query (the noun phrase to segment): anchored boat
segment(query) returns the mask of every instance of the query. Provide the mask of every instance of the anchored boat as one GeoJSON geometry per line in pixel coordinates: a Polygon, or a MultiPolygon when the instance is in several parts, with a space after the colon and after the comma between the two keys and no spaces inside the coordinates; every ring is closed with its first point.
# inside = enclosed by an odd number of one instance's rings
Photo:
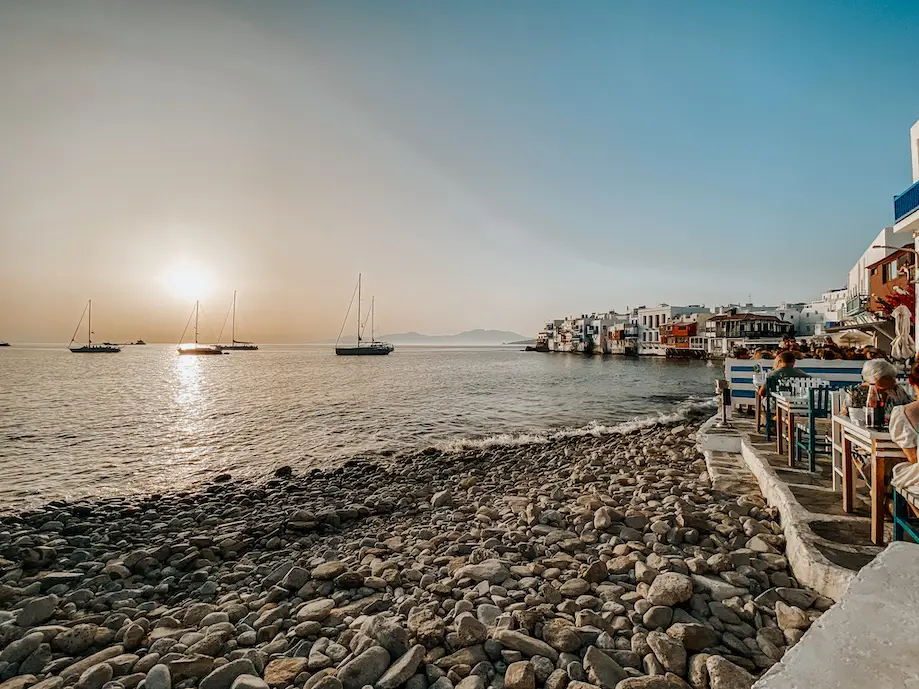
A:
{"type": "Polygon", "coordinates": [[[90,298],[86,306],[70,342],[69,348],[72,353],[117,353],[122,350],[119,346],[108,343],[100,345],[94,345],[92,342],[92,326],[91,322],[92,310],[92,302],[90,298]],[[88,313],[88,329],[87,344],[74,347],[74,342],[79,331],[83,319],[88,313]]]}
{"type": "Polygon", "coordinates": [[[182,334],[179,340],[183,339],[193,315],[194,317],[194,344],[190,343],[180,344],[177,350],[179,355],[220,355],[224,353],[216,345],[200,344],[198,341],[198,323],[199,303],[197,300],[193,311],[190,315],[182,334]]]}
{"type": "MultiPolygon", "coordinates": [[[[216,345],[220,350],[243,351],[251,351],[258,350],[258,346],[254,343],[245,341],[239,341],[235,340],[235,326],[236,304],[236,290],[233,294],[233,299],[231,307],[232,315],[231,340],[231,344],[227,345],[220,344],[216,345]]],[[[218,343],[221,342],[223,329],[225,328],[227,317],[231,316],[229,310],[218,337],[218,343]]]]}
{"type": "Polygon", "coordinates": [[[361,322],[361,303],[362,278],[360,274],[356,290],[358,302],[357,317],[357,346],[338,345],[354,300],[354,294],[343,324],[335,349],[336,355],[349,356],[386,355],[394,351],[393,345],[389,343],[376,341],[374,335],[374,322],[375,298],[372,299],[369,317],[371,324],[371,339],[370,343],[365,343],[362,336],[367,321],[361,322]]]}

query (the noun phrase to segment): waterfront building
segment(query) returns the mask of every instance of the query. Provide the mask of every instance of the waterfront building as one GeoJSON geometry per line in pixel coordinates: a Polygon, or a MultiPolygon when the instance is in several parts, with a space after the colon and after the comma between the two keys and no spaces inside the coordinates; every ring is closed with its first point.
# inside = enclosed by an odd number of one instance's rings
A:
{"type": "Polygon", "coordinates": [[[728,313],[723,313],[710,317],[705,324],[705,343],[708,355],[714,357],[725,357],[730,355],[735,348],[741,347],[751,350],[761,347],[774,349],[780,346],[783,338],[794,334],[794,325],[773,315],[749,313],[739,313],[734,309],[730,309],[728,313]]]}
{"type": "Polygon", "coordinates": [[[702,313],[710,313],[710,309],[701,305],[679,306],[673,306],[666,304],[660,304],[652,307],[641,306],[637,310],[639,355],[666,356],[666,348],[661,340],[661,326],[678,316],[702,313]]]}
{"type": "MultiPolygon", "coordinates": [[[[912,125],[909,134],[909,144],[911,160],[912,178],[912,184],[903,192],[895,196],[893,200],[894,212],[894,221],[893,230],[901,239],[897,246],[905,246],[903,239],[911,238],[913,251],[919,251],[919,120],[912,125]]],[[[915,317],[916,329],[916,339],[919,344],[919,317],[915,317]]],[[[915,315],[919,316],[919,299],[917,302],[917,311],[915,315]]]]}
{"type": "Polygon", "coordinates": [[[801,310],[799,322],[796,328],[796,336],[805,338],[822,337],[828,334],[828,329],[840,325],[846,317],[846,305],[848,301],[849,293],[847,288],[841,288],[822,292],[821,299],[806,303],[801,310]]]}
{"type": "Polygon", "coordinates": [[[705,323],[712,317],[712,313],[692,313],[679,315],[660,326],[660,337],[667,356],[672,357],[701,357],[706,354],[705,339],[705,323]]]}

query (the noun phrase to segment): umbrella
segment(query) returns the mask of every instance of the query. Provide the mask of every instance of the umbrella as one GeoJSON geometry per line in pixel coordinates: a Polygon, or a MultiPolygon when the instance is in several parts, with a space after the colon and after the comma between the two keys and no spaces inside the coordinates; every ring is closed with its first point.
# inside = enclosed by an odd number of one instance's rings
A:
{"type": "Polygon", "coordinates": [[[860,331],[854,330],[847,330],[837,337],[839,342],[841,345],[853,346],[861,345],[872,342],[870,336],[860,331]]]}
{"type": "Polygon", "coordinates": [[[892,315],[895,322],[895,329],[896,335],[893,341],[891,355],[893,359],[904,360],[910,358],[915,352],[915,344],[913,339],[910,334],[911,326],[911,314],[909,308],[901,304],[893,310],[892,315]]]}

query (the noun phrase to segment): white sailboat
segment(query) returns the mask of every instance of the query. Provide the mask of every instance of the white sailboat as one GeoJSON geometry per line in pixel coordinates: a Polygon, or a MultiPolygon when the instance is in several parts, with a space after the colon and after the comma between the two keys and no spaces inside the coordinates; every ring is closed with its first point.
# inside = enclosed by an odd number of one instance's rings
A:
{"type": "Polygon", "coordinates": [[[94,345],[92,342],[92,325],[91,321],[92,313],[92,302],[90,298],[87,304],[75,330],[70,343],[69,348],[72,353],[117,353],[122,350],[119,346],[107,343],[100,345],[94,345]],[[88,310],[88,327],[87,344],[74,347],[73,345],[80,327],[82,323],[83,317],[87,315],[88,310]]]}
{"type": "Polygon", "coordinates": [[[199,302],[196,301],[195,307],[187,322],[180,339],[183,340],[188,328],[192,316],[194,316],[194,343],[184,343],[179,345],[177,350],[179,355],[220,355],[224,353],[216,345],[200,344],[198,341],[198,326],[199,302]]]}
{"type": "MultiPolygon", "coordinates": [[[[232,314],[231,339],[231,344],[226,345],[220,344],[215,345],[221,350],[242,351],[251,351],[258,350],[258,346],[254,343],[245,341],[236,341],[235,336],[236,294],[234,290],[231,308],[232,314]]],[[[217,339],[218,343],[221,341],[223,329],[225,328],[227,317],[225,320],[217,339]]],[[[229,310],[227,316],[231,316],[229,310]]]]}
{"type": "Polygon", "coordinates": [[[357,313],[357,346],[338,345],[353,302],[353,297],[347,313],[335,349],[336,354],[342,356],[378,355],[386,355],[394,351],[393,345],[389,343],[376,341],[373,332],[374,327],[373,323],[375,304],[375,297],[372,301],[370,313],[371,325],[371,340],[368,344],[363,341],[363,326],[361,322],[361,304],[362,276],[359,275],[357,287],[358,308],[357,313]]]}

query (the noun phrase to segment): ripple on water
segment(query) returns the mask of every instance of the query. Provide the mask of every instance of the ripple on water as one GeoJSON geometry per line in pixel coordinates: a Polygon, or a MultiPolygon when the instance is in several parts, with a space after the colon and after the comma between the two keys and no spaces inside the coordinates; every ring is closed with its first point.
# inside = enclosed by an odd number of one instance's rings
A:
{"type": "Polygon", "coordinates": [[[543,442],[560,434],[616,433],[685,410],[687,398],[708,399],[719,369],[699,363],[524,353],[512,348],[475,349],[401,348],[390,357],[337,358],[329,348],[273,347],[221,357],[177,357],[171,346],[128,347],[115,357],[80,357],[63,350],[13,347],[0,352],[0,462],[0,511],[56,499],[124,492],[165,492],[187,488],[225,469],[241,477],[263,477],[282,464],[305,467],[336,463],[354,456],[382,456],[427,446],[466,447],[543,442]]]}

